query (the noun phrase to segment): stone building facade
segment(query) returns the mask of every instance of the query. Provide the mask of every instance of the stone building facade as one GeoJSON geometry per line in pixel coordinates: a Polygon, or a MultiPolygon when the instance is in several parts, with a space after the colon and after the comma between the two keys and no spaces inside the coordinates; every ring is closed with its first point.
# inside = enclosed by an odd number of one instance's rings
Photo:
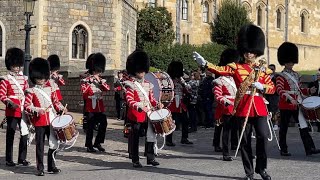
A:
{"type": "MultiPolygon", "coordinates": [[[[78,102],[82,100],[80,92],[79,78],[79,74],[85,72],[85,61],[89,54],[96,52],[100,52],[104,54],[107,59],[105,76],[112,88],[116,70],[124,68],[127,55],[135,50],[136,36],[136,28],[137,10],[132,0],[90,0],[86,1],[80,0],[68,0],[64,1],[58,0],[37,0],[35,4],[34,16],[31,17],[31,24],[37,27],[31,30],[31,55],[34,57],[41,57],[46,58],[51,54],[58,54],[61,60],[61,71],[69,84],[68,86],[62,88],[62,93],[64,96],[64,103],[69,103],[68,108],[72,110],[80,110],[78,102]]],[[[25,32],[18,30],[23,28],[25,23],[24,9],[22,0],[1,0],[0,5],[1,49],[0,60],[2,72],[4,68],[4,58],[6,49],[13,47],[18,47],[24,49],[25,32]]],[[[108,109],[114,111],[113,93],[111,90],[106,97],[108,109]]],[[[115,114],[109,111],[108,114],[115,114]]]]}
{"type": "MultiPolygon", "coordinates": [[[[318,58],[320,54],[320,2],[316,0],[235,0],[247,9],[249,17],[253,23],[260,26],[265,33],[267,39],[265,57],[269,63],[276,64],[278,70],[282,69],[277,61],[277,48],[285,41],[290,41],[298,45],[300,54],[299,65],[294,68],[297,70],[314,70],[319,68],[320,64],[318,58]]],[[[172,16],[172,18],[177,37],[177,41],[181,43],[200,44],[211,42],[211,35],[210,23],[213,22],[219,10],[222,0],[137,0],[137,4],[139,9],[149,6],[162,6],[167,7],[172,16]]]]}

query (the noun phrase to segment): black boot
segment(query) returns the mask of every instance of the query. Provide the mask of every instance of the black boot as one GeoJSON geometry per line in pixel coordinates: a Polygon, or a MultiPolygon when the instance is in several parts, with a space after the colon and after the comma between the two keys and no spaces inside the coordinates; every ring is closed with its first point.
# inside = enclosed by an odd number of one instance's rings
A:
{"type": "Polygon", "coordinates": [[[48,152],[48,172],[53,172],[51,173],[57,174],[61,172],[61,170],[57,168],[56,167],[55,162],[53,158],[54,157],[56,156],[56,152],[54,151],[57,149],[49,149],[48,152]]]}
{"type": "Polygon", "coordinates": [[[256,173],[260,174],[261,178],[264,180],[271,180],[271,176],[267,174],[268,173],[264,170],[263,170],[259,172],[256,171],[256,173]]]}
{"type": "Polygon", "coordinates": [[[302,128],[304,129],[299,129],[301,138],[304,145],[305,151],[307,156],[310,155],[314,154],[312,153],[312,149],[315,149],[315,146],[312,138],[309,132],[308,133],[308,128],[302,128]]]}
{"type": "Polygon", "coordinates": [[[146,142],[147,146],[146,144],[147,156],[147,165],[157,166],[160,164],[155,160],[154,147],[154,142],[146,142]]]}
{"type": "Polygon", "coordinates": [[[105,152],[105,149],[100,145],[102,144],[99,144],[92,146],[98,149],[98,151],[103,152],[105,152]]]}
{"type": "Polygon", "coordinates": [[[253,175],[247,175],[242,179],[245,180],[254,180],[253,175]]]}

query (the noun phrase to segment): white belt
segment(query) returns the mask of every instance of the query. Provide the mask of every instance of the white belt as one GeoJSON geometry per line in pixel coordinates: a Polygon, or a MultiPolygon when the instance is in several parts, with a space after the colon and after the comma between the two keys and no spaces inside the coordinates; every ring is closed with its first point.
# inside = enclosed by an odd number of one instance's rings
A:
{"type": "Polygon", "coordinates": [[[300,93],[297,91],[286,91],[288,94],[293,95],[298,95],[300,93]]]}
{"type": "MultiPolygon", "coordinates": [[[[251,95],[252,91],[246,91],[245,95],[246,94],[251,95]]],[[[259,93],[255,93],[254,96],[261,96],[261,94],[259,93]]]]}
{"type": "Polygon", "coordinates": [[[226,95],[225,98],[232,99],[236,98],[234,97],[236,96],[226,95]]]}
{"type": "Polygon", "coordinates": [[[20,99],[24,96],[18,96],[10,95],[12,96],[8,96],[8,98],[19,99],[20,99]]]}
{"type": "Polygon", "coordinates": [[[102,97],[100,95],[99,97],[95,96],[88,96],[89,99],[94,99],[99,100],[97,99],[102,99],[102,97]]]}

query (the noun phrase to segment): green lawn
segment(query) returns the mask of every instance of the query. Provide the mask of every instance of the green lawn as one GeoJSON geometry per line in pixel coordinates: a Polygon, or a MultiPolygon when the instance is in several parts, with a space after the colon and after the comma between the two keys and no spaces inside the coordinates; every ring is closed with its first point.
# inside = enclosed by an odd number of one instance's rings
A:
{"type": "Polygon", "coordinates": [[[317,70],[309,70],[305,71],[297,71],[302,75],[314,75],[319,71],[317,70]]]}

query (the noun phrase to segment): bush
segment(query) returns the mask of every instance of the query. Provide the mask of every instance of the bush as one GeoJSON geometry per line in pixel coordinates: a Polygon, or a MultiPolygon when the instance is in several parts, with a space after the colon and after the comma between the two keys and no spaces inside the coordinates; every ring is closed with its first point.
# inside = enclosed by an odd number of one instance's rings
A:
{"type": "Polygon", "coordinates": [[[184,68],[187,71],[195,70],[198,66],[192,57],[192,51],[196,51],[202,55],[206,60],[215,64],[218,63],[221,52],[225,49],[225,47],[214,43],[206,44],[199,46],[195,46],[187,44],[181,44],[183,45],[176,44],[172,46],[169,46],[165,44],[160,44],[156,45],[156,44],[149,43],[145,45],[144,49],[148,54],[150,58],[152,68],[153,67],[163,71],[166,71],[169,64],[172,60],[178,60],[183,62],[184,68]]]}

